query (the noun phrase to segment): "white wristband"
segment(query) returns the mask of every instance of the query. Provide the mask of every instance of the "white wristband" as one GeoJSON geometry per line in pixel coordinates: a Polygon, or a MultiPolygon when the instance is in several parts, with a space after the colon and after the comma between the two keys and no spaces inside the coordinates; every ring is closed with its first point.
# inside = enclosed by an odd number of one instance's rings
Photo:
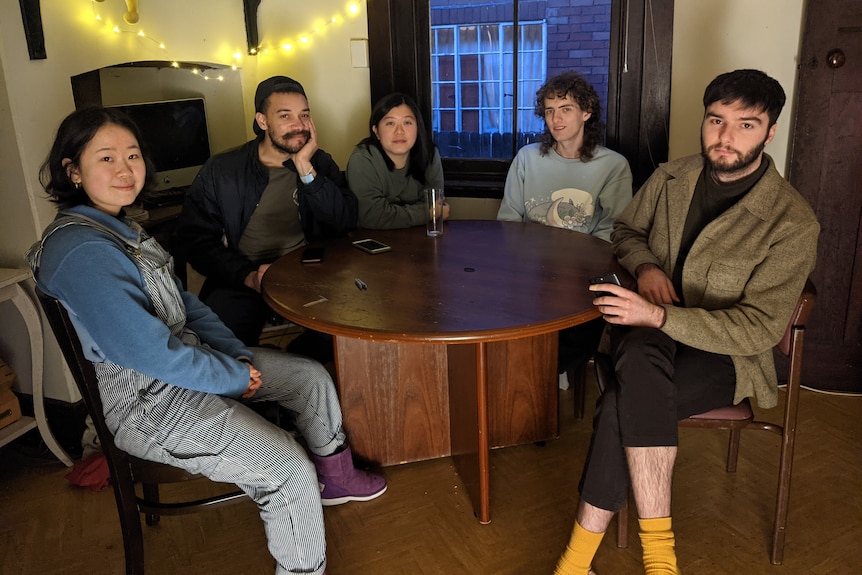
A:
{"type": "Polygon", "coordinates": [[[312,172],[312,170],[311,170],[305,175],[300,177],[300,181],[304,184],[309,184],[313,182],[315,178],[312,172]]]}

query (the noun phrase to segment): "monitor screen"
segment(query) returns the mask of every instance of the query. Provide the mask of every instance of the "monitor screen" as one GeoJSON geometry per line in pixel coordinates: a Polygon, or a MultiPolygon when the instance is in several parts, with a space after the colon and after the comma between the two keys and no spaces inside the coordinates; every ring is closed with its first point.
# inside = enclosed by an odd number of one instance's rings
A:
{"type": "Polygon", "coordinates": [[[210,148],[204,100],[200,98],[113,106],[122,110],[130,116],[139,128],[157,172],[157,188],[162,188],[189,185],[197,172],[210,156],[210,148]]]}

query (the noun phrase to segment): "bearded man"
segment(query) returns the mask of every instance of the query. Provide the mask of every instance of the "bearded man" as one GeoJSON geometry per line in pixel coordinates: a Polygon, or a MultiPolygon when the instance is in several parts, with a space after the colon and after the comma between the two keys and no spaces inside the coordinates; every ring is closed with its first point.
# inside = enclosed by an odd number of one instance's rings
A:
{"type": "Polygon", "coordinates": [[[579,486],[581,496],[574,533],[555,571],[556,575],[586,575],[612,515],[624,505],[631,488],[637,507],[646,575],[679,575],[671,517],[672,473],[677,452],[678,420],[753,397],[763,409],[777,404],[777,378],[771,350],[781,338],[807,278],[815,264],[819,224],[806,200],[779,174],[764,148],[775,136],[777,119],[786,100],[779,82],[758,70],[738,70],[717,76],[705,89],[701,133],[702,153],[660,165],[615,222],[611,238],[616,259],[637,279],[636,291],[609,284],[590,286],[593,291],[611,292],[593,300],[610,326],[608,347],[617,380],[605,390],[598,405],[591,445],[579,486]]]}
{"type": "MultiPolygon", "coordinates": [[[[358,214],[357,199],[349,189],[344,174],[329,154],[318,148],[317,134],[304,89],[296,80],[283,76],[276,76],[259,83],[255,95],[254,139],[237,148],[214,156],[205,163],[188,191],[172,242],[173,254],[207,277],[199,296],[246,345],[257,345],[266,320],[273,315],[260,294],[261,279],[271,263],[281,256],[311,242],[344,235],[356,227],[358,214]]],[[[332,359],[332,338],[307,329],[287,349],[326,362],[332,359]]]]}

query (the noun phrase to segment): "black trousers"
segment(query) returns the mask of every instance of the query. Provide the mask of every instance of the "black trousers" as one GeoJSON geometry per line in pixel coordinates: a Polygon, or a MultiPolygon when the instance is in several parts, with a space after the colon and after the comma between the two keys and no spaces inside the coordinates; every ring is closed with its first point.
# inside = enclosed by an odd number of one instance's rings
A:
{"type": "Polygon", "coordinates": [[[579,487],[582,499],[595,507],[613,511],[619,510],[627,500],[630,484],[629,472],[625,454],[625,447],[678,446],[678,420],[732,403],[736,381],[733,363],[729,356],[710,353],[680,344],[659,330],[651,328],[614,326],[611,330],[611,354],[617,381],[609,384],[598,401],[591,443],[579,487]]]}
{"type": "MultiPolygon", "coordinates": [[[[201,289],[200,299],[214,311],[220,318],[246,346],[258,346],[262,330],[268,319],[276,314],[263,300],[261,294],[247,287],[237,287],[224,285],[208,278],[201,289]]],[[[334,357],[332,336],[312,330],[306,329],[286,346],[287,351],[315,359],[324,364],[333,361],[334,357]]]]}

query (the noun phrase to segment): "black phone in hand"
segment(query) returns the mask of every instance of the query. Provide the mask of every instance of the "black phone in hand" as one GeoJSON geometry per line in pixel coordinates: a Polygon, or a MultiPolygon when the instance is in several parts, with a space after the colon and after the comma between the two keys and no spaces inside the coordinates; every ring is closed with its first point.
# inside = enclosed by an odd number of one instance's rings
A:
{"type": "MultiPolygon", "coordinates": [[[[589,280],[590,285],[605,284],[614,284],[622,287],[619,279],[616,273],[609,273],[602,276],[594,277],[589,280]]],[[[593,291],[595,297],[610,296],[614,296],[615,294],[603,291],[593,291]]]]}

